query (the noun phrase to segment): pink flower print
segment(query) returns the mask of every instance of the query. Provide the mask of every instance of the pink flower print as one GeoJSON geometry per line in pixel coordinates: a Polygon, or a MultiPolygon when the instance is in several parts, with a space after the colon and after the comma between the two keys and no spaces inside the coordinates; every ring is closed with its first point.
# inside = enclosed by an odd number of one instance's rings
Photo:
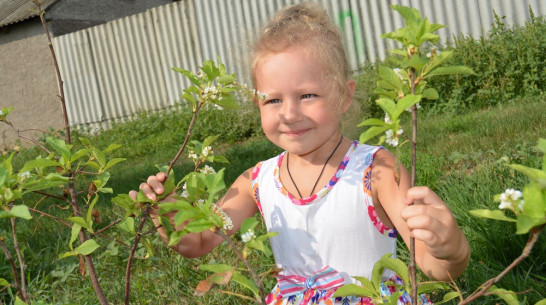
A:
{"type": "Polygon", "coordinates": [[[367,167],[364,173],[363,178],[363,187],[364,191],[367,195],[372,196],[371,183],[371,174],[372,172],[371,167],[367,167]]]}

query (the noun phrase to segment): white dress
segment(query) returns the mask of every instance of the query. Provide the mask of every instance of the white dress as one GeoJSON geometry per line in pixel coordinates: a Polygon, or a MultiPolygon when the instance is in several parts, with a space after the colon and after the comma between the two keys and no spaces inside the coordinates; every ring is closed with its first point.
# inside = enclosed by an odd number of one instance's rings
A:
{"type": "MultiPolygon", "coordinates": [[[[264,219],[268,232],[279,232],[270,241],[276,264],[281,270],[277,284],[267,299],[267,304],[370,304],[368,298],[332,298],[331,295],[343,284],[356,283],[352,276],[362,276],[370,278],[374,264],[386,253],[396,254],[396,231],[385,226],[378,218],[374,208],[371,189],[371,167],[374,155],[381,148],[364,145],[360,145],[355,141],[347,152],[336,173],[325,186],[316,193],[307,198],[297,199],[286,191],[279,178],[279,168],[285,153],[257,164],[253,171],[252,184],[255,201],[264,219]]],[[[390,279],[393,273],[383,273],[384,280],[390,279]]]]}

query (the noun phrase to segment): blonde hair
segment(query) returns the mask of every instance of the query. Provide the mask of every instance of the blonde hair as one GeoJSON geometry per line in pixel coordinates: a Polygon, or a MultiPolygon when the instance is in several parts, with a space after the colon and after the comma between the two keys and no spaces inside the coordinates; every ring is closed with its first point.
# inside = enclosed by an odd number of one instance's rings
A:
{"type": "Polygon", "coordinates": [[[347,82],[349,78],[350,71],[344,47],[340,30],[330,19],[325,9],[316,3],[303,3],[286,7],[279,11],[273,18],[262,30],[260,36],[253,46],[251,55],[250,70],[253,83],[256,87],[256,71],[259,67],[263,58],[268,55],[278,53],[293,47],[301,47],[313,62],[320,65],[326,77],[332,81],[334,92],[338,94],[340,106],[347,101],[348,93],[347,82]]]}

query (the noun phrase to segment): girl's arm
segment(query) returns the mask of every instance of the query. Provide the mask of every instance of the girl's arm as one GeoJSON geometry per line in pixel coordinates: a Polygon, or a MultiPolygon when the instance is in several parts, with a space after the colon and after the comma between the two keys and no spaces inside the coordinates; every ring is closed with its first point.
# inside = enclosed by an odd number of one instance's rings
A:
{"type": "Polygon", "coordinates": [[[410,235],[415,238],[416,256],[416,261],[422,271],[430,277],[438,280],[449,281],[454,279],[461,275],[467,267],[470,255],[470,250],[467,240],[458,226],[452,213],[442,200],[431,190],[427,187],[418,187],[410,188],[410,177],[404,166],[400,164],[400,179],[398,184],[395,179],[395,158],[387,151],[381,150],[377,152],[372,165],[372,189],[376,206],[381,206],[382,214],[389,219],[382,219],[385,223],[393,225],[402,237],[405,243],[409,246],[410,235]]]}
{"type": "MultiPolygon", "coordinates": [[[[231,219],[233,223],[233,229],[227,232],[230,235],[238,231],[242,222],[246,219],[254,215],[257,211],[256,205],[251,195],[251,168],[239,176],[219,202],[217,203],[231,219]]],[[[200,233],[190,233],[183,236],[179,243],[171,248],[187,258],[194,258],[207,254],[211,251],[224,240],[221,236],[209,230],[206,230],[200,233]]],[[[157,175],[149,177],[146,183],[141,183],[140,188],[148,198],[155,201],[158,195],[164,192],[163,184],[165,177],[165,173],[158,173],[157,175]]],[[[159,209],[156,205],[150,214],[159,234],[166,244],[168,241],[168,237],[164,228],[159,225],[158,215],[159,209]]],[[[161,202],[176,201],[174,192],[162,200],[161,202]]],[[[165,215],[169,217],[172,222],[176,212],[172,212],[165,215]]],[[[132,190],[129,195],[135,200],[137,192],[132,190]]],[[[183,229],[183,225],[176,228],[178,230],[183,229]]]]}

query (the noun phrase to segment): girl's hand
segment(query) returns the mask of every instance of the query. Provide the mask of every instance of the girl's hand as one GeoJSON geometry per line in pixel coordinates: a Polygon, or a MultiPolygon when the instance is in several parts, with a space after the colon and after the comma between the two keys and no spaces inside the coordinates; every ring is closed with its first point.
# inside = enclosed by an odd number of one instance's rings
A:
{"type": "MultiPolygon", "coordinates": [[[[163,184],[166,180],[166,176],[164,172],[160,172],[155,175],[149,176],[146,182],[140,184],[139,188],[144,194],[148,198],[156,203],[158,195],[164,194],[164,188],[163,184]]],[[[161,202],[171,202],[176,201],[175,196],[176,194],[173,190],[173,192],[161,200],[161,202]]],[[[157,216],[159,212],[159,209],[157,205],[153,205],[149,212],[153,216],[157,216]]],[[[137,196],[138,192],[134,190],[129,191],[129,195],[132,199],[136,201],[137,196]]]]}
{"type": "Polygon", "coordinates": [[[426,246],[429,253],[435,258],[449,261],[453,260],[457,261],[466,259],[468,255],[468,248],[466,240],[462,232],[459,228],[453,215],[449,209],[436,193],[427,187],[412,187],[407,192],[405,202],[406,206],[401,210],[401,217],[405,220],[410,231],[410,235],[416,239],[422,241],[426,246]]]}

